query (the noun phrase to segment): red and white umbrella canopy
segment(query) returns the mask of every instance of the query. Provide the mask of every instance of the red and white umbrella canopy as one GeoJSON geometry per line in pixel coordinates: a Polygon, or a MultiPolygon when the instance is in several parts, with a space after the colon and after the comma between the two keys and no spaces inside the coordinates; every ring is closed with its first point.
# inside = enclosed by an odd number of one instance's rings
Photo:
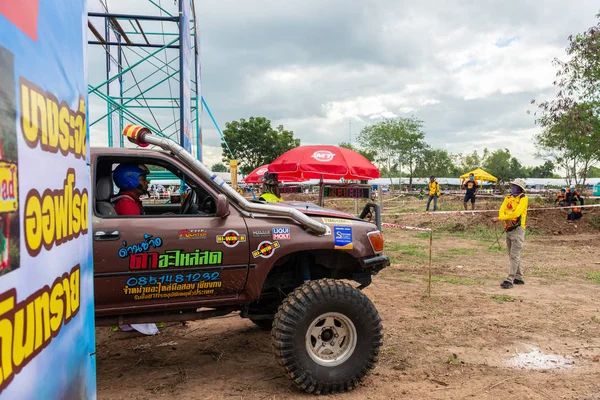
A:
{"type": "Polygon", "coordinates": [[[302,177],[305,179],[329,179],[364,180],[375,179],[380,177],[379,169],[363,156],[355,151],[341,147],[329,145],[318,145],[314,146],[300,146],[286,152],[271,163],[268,167],[268,171],[289,176],[302,177]]]}
{"type": "MultiPolygon", "coordinates": [[[[265,165],[261,166],[252,171],[249,175],[245,177],[242,181],[247,184],[262,184],[262,179],[264,175],[268,170],[268,164],[265,165]]],[[[307,180],[300,177],[283,175],[279,175],[277,179],[281,182],[299,182],[307,180]]]]}

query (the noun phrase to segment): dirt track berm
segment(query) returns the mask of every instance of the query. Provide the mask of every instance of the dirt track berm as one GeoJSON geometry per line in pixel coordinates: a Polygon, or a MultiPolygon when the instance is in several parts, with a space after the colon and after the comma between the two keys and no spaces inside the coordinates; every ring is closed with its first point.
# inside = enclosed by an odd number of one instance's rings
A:
{"type": "MultiPolygon", "coordinates": [[[[375,366],[382,341],[382,325],[377,310],[361,290],[371,284],[372,277],[391,263],[383,253],[383,237],[378,226],[349,214],[322,208],[311,203],[297,202],[265,203],[246,199],[175,142],[152,134],[146,128],[124,129],[129,140],[143,147],[154,144],[163,150],[132,148],[91,148],[92,179],[95,184],[93,217],[96,324],[103,325],[199,320],[238,312],[261,328],[271,330],[275,356],[289,377],[304,391],[319,394],[342,392],[354,389],[375,366]],[[120,163],[136,163],[171,172],[189,188],[179,203],[143,204],[144,216],[119,216],[115,211],[112,171],[120,163]]],[[[368,215],[380,224],[379,208],[370,202],[361,215],[368,215]]]]}

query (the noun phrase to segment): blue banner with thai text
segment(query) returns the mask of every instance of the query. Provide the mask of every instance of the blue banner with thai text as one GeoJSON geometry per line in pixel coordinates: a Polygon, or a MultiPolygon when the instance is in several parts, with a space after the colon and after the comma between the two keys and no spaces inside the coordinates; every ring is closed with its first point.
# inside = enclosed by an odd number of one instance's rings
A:
{"type": "Polygon", "coordinates": [[[87,20],[85,0],[13,0],[0,2],[0,192],[2,197],[0,203],[0,399],[96,399],[93,276],[91,225],[87,82],[87,20]]]}

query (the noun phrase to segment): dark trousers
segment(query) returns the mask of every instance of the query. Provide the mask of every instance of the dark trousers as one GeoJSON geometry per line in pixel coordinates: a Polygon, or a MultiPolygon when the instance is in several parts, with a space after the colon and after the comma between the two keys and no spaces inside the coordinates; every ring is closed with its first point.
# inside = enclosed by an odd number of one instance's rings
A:
{"type": "Polygon", "coordinates": [[[438,196],[436,195],[429,195],[428,201],[427,202],[426,211],[429,211],[430,204],[433,199],[434,202],[433,211],[436,211],[437,206],[437,202],[438,196]]]}

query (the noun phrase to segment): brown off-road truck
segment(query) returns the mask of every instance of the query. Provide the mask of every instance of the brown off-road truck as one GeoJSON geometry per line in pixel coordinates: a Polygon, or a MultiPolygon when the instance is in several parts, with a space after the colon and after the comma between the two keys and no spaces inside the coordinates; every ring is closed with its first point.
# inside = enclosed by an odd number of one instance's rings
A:
{"type": "MultiPolygon", "coordinates": [[[[284,203],[270,204],[247,200],[220,179],[195,158],[174,142],[143,130],[129,139],[140,146],[155,145],[163,150],[100,148],[91,150],[91,166],[93,185],[93,214],[95,309],[97,325],[196,320],[223,315],[236,311],[256,324],[259,328],[271,330],[274,354],[290,378],[304,391],[322,394],[352,390],[375,365],[382,341],[382,324],[374,304],[359,290],[371,284],[371,277],[390,263],[383,253],[383,237],[376,225],[348,214],[321,208],[309,203],[284,203]],[[188,193],[179,204],[144,204],[145,216],[117,216],[113,206],[116,192],[110,172],[122,162],[131,162],[169,171],[189,187],[188,193]]],[[[378,216],[376,204],[369,204],[362,213],[378,216]]]]}

